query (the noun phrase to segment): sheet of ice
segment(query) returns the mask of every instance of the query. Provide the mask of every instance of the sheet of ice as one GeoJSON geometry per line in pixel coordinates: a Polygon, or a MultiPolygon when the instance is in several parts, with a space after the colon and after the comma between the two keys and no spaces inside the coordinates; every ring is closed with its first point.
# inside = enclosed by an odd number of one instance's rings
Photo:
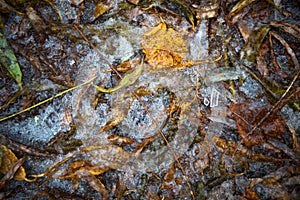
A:
{"type": "MultiPolygon", "coordinates": [[[[117,109],[117,115],[124,113],[125,119],[118,124],[118,134],[135,139],[142,139],[150,136],[157,132],[157,128],[139,102],[129,94],[136,88],[146,86],[154,95],[147,97],[142,97],[152,115],[157,121],[160,127],[167,117],[166,108],[162,99],[158,97],[157,90],[158,87],[168,88],[178,98],[184,103],[180,116],[180,120],[175,138],[169,143],[175,151],[178,157],[186,153],[197,131],[199,120],[195,111],[198,105],[192,101],[195,95],[193,88],[195,88],[196,82],[197,71],[200,72],[198,76],[202,79],[206,76],[205,72],[207,68],[216,68],[215,64],[203,64],[205,65],[178,71],[164,71],[153,73],[144,72],[134,84],[111,94],[106,94],[107,102],[98,106],[96,111],[92,104],[94,98],[97,92],[90,84],[73,93],[73,114],[78,124],[77,138],[83,139],[85,146],[109,144],[106,138],[110,131],[99,133],[100,128],[104,126],[107,121],[116,118],[116,112],[112,112],[117,109]]],[[[167,168],[174,161],[174,157],[168,146],[164,146],[156,150],[147,150],[141,153],[138,157],[131,155],[126,165],[119,166],[119,170],[127,171],[130,169],[143,172],[149,169],[155,171],[161,170],[167,168]]],[[[217,83],[212,83],[209,87],[203,88],[204,94],[212,103],[210,116],[212,120],[216,119],[209,128],[209,134],[218,134],[222,127],[219,122],[225,117],[226,110],[224,106],[225,100],[222,85],[217,83]]],[[[124,34],[123,36],[117,35],[111,35],[112,39],[108,39],[102,42],[104,45],[99,46],[105,54],[106,58],[112,63],[115,59],[126,60],[133,54],[136,44],[124,34]]],[[[96,82],[102,83],[107,81],[110,74],[103,71],[104,64],[96,53],[91,52],[85,59],[79,72],[77,78],[78,83],[84,82],[96,74],[97,76],[96,82]]],[[[194,60],[207,59],[208,55],[208,44],[206,40],[206,22],[202,21],[199,30],[189,42],[190,46],[190,54],[186,57],[194,60]]],[[[135,36],[136,42],[140,42],[140,39],[142,31],[138,30],[135,36]]],[[[101,44],[101,37],[96,40],[101,44]]],[[[207,148],[205,152],[210,151],[207,148]]],[[[105,153],[109,155],[110,151],[105,153]]]]}

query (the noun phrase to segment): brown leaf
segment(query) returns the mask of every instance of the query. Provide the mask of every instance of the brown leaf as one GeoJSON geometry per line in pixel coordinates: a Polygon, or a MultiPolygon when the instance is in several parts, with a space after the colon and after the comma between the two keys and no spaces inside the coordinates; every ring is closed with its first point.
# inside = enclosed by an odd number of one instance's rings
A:
{"type": "Polygon", "coordinates": [[[163,182],[161,186],[161,189],[171,189],[173,186],[165,182],[163,182]]]}
{"type": "Polygon", "coordinates": [[[67,179],[71,179],[84,178],[91,175],[99,175],[111,169],[108,167],[93,166],[86,161],[84,160],[78,160],[71,163],[70,163],[68,167],[62,170],[55,173],[52,177],[52,178],[67,179]]]}
{"type": "Polygon", "coordinates": [[[71,4],[78,6],[83,2],[85,1],[83,0],[69,0],[71,4]]]}
{"type": "Polygon", "coordinates": [[[129,2],[135,5],[138,5],[139,1],[140,0],[126,0],[129,2]]]}
{"type": "Polygon", "coordinates": [[[116,126],[124,119],[124,115],[120,116],[122,117],[118,117],[114,120],[111,119],[107,121],[105,125],[99,130],[99,133],[101,133],[111,129],[116,126]]]}
{"type": "Polygon", "coordinates": [[[141,143],[137,145],[134,151],[134,153],[138,153],[137,154],[143,151],[143,150],[147,145],[152,143],[155,139],[157,137],[152,137],[144,139],[141,143]]]}
{"type": "Polygon", "coordinates": [[[123,62],[116,67],[116,70],[119,72],[125,73],[133,69],[135,67],[133,66],[138,66],[140,62],[140,60],[138,59],[134,59],[132,60],[123,62]]]}
{"type": "Polygon", "coordinates": [[[243,194],[243,198],[244,197],[247,199],[255,200],[259,200],[260,199],[258,195],[257,196],[256,192],[251,189],[247,189],[243,194]]]}
{"type": "MultiPolygon", "coordinates": [[[[123,121],[127,114],[127,112],[129,104],[126,104],[124,103],[112,109],[113,117],[114,118],[109,119],[105,124],[99,131],[99,133],[101,133],[111,129],[116,126],[121,122],[123,121]]],[[[123,80],[118,84],[122,87],[125,85],[121,86],[121,82],[125,79],[121,79],[123,80]]],[[[113,87],[112,89],[114,89],[113,87]]]]}
{"type": "Polygon", "coordinates": [[[16,173],[21,166],[25,160],[25,157],[24,157],[20,159],[15,163],[13,165],[7,172],[4,177],[0,180],[0,190],[4,188],[6,184],[9,180],[13,179],[16,173]]]}
{"type": "Polygon", "coordinates": [[[124,145],[129,144],[133,144],[134,142],[134,140],[128,137],[125,137],[119,136],[115,134],[110,134],[107,138],[111,143],[116,144],[124,145]]]}
{"type": "Polygon", "coordinates": [[[280,115],[274,114],[270,114],[266,120],[262,122],[261,126],[255,129],[252,134],[248,135],[251,131],[260,121],[268,112],[268,110],[264,108],[253,107],[249,104],[241,103],[231,104],[230,109],[233,114],[233,117],[236,122],[238,131],[243,140],[248,147],[250,147],[257,144],[261,144],[265,142],[265,139],[269,137],[273,137],[283,133],[285,129],[284,130],[284,126],[283,121],[280,115]]]}
{"type": "Polygon", "coordinates": [[[164,180],[167,182],[169,182],[173,180],[174,179],[174,175],[176,171],[174,163],[170,165],[170,167],[167,172],[165,176],[164,175],[164,180]]]}
{"type": "Polygon", "coordinates": [[[295,66],[296,67],[294,68],[299,70],[300,68],[300,66],[297,58],[296,55],[293,50],[289,45],[284,39],[283,37],[282,37],[278,34],[272,31],[270,31],[270,34],[276,38],[285,48],[289,55],[290,55],[295,66]]]}
{"type": "Polygon", "coordinates": [[[292,24],[280,21],[271,21],[270,24],[272,26],[280,29],[290,34],[294,37],[299,41],[300,41],[300,27],[295,24],[292,24]]]}
{"type": "Polygon", "coordinates": [[[94,176],[88,176],[86,179],[91,187],[92,187],[102,195],[102,199],[108,199],[109,197],[108,193],[105,187],[101,181],[94,176]]]}
{"type": "Polygon", "coordinates": [[[26,13],[34,29],[37,33],[41,33],[46,31],[47,29],[47,27],[44,21],[37,13],[32,7],[27,7],[26,9],[26,13]]]}
{"type": "Polygon", "coordinates": [[[247,42],[245,44],[241,53],[241,59],[245,59],[245,61],[254,62],[255,62],[256,58],[262,43],[264,39],[268,32],[269,32],[270,28],[269,26],[262,26],[257,29],[253,31],[252,32],[248,38],[247,42]]]}
{"type": "Polygon", "coordinates": [[[248,24],[242,21],[241,21],[237,23],[238,27],[238,28],[245,42],[246,41],[247,41],[249,37],[249,36],[251,33],[250,27],[248,27],[248,24]]]}
{"type": "Polygon", "coordinates": [[[257,0],[241,0],[233,7],[228,16],[229,19],[235,16],[236,15],[246,7],[250,5],[257,0]]]}
{"type": "MultiPolygon", "coordinates": [[[[5,146],[4,145],[0,145],[0,148],[2,148],[2,162],[0,168],[0,172],[3,174],[5,174],[9,172],[14,166],[14,164],[18,162],[18,159],[12,151],[5,146]]],[[[26,176],[26,175],[25,171],[23,167],[19,167],[19,168],[14,175],[14,179],[17,180],[22,181],[20,180],[25,180],[26,176]]]]}
{"type": "Polygon", "coordinates": [[[241,21],[241,18],[242,20],[247,13],[248,15],[248,13],[250,9],[250,7],[247,7],[240,12],[233,16],[231,20],[230,25],[232,25],[236,24],[236,23],[241,21]]]}
{"type": "Polygon", "coordinates": [[[262,76],[265,77],[268,75],[268,71],[267,64],[263,57],[259,55],[256,59],[257,65],[258,66],[256,66],[262,76]]]}

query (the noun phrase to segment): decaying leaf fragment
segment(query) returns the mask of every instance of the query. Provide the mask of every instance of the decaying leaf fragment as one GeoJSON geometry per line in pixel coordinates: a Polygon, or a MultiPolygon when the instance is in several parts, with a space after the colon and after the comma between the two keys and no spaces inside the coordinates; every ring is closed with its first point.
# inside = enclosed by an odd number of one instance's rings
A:
{"type": "Polygon", "coordinates": [[[78,6],[85,1],[83,0],[69,0],[70,3],[76,6],[78,6]]]}
{"type": "Polygon", "coordinates": [[[110,5],[107,5],[102,2],[99,2],[96,6],[94,13],[94,18],[96,19],[102,15],[110,9],[110,5]]]}
{"type": "Polygon", "coordinates": [[[91,165],[90,163],[84,160],[77,160],[72,163],[66,168],[56,173],[53,177],[54,178],[58,178],[62,180],[67,179],[74,179],[73,188],[75,191],[78,187],[78,183],[81,178],[83,178],[87,180],[88,184],[101,194],[103,199],[107,199],[108,198],[108,194],[102,182],[94,175],[99,175],[111,169],[108,167],[103,167],[103,168],[96,166],[91,165]]]}
{"type": "MultiPolygon", "coordinates": [[[[254,63],[256,59],[260,47],[265,37],[269,31],[270,30],[270,26],[266,25],[267,26],[262,26],[256,30],[252,32],[248,38],[247,42],[245,44],[241,53],[241,60],[245,60],[251,63],[254,63]]],[[[249,65],[247,62],[246,65],[249,65]]]]}
{"type": "Polygon", "coordinates": [[[256,192],[251,189],[247,189],[243,194],[242,196],[247,199],[258,200],[259,200],[259,197],[256,192]]]}
{"type": "Polygon", "coordinates": [[[54,179],[59,179],[61,180],[70,179],[74,180],[73,185],[74,190],[77,189],[79,179],[85,179],[91,187],[92,187],[101,194],[103,199],[108,199],[108,194],[105,187],[97,177],[97,176],[106,172],[112,169],[116,169],[126,164],[130,158],[131,154],[125,151],[120,147],[115,145],[105,144],[106,145],[92,146],[88,146],[83,148],[78,152],[72,154],[57,162],[53,165],[40,174],[30,175],[35,178],[34,181],[38,178],[47,176],[54,179]],[[68,164],[62,168],[58,170],[58,168],[63,166],[64,164],[68,164]]]}
{"type": "Polygon", "coordinates": [[[117,113],[118,115],[113,119],[108,120],[105,124],[99,131],[99,133],[101,133],[111,129],[112,128],[116,126],[122,121],[124,120],[125,116],[125,114],[121,112],[117,111],[117,113]]]}
{"type": "Polygon", "coordinates": [[[233,114],[233,117],[236,122],[238,131],[240,135],[243,139],[243,142],[249,147],[258,144],[263,144],[268,137],[274,137],[283,133],[285,129],[284,127],[283,120],[280,115],[275,114],[271,114],[265,121],[250,134],[248,134],[256,124],[260,122],[260,120],[268,113],[267,109],[263,108],[252,107],[251,105],[243,103],[238,103],[230,105],[230,110],[233,114]]]}
{"type": "Polygon", "coordinates": [[[22,16],[24,14],[18,11],[13,7],[8,4],[7,4],[5,0],[0,0],[0,12],[6,13],[10,12],[14,12],[17,13],[17,14],[22,16]]]}
{"type": "Polygon", "coordinates": [[[44,21],[37,13],[34,9],[35,8],[29,7],[26,8],[26,13],[34,29],[37,33],[41,33],[46,31],[47,27],[44,21]]]}
{"type": "Polygon", "coordinates": [[[256,59],[257,67],[256,67],[262,76],[265,77],[268,75],[268,71],[269,71],[267,63],[265,59],[265,55],[269,52],[270,46],[269,48],[269,44],[268,42],[264,42],[261,46],[261,48],[259,50],[258,55],[256,59]]]}
{"type": "Polygon", "coordinates": [[[165,176],[164,175],[164,180],[168,182],[170,182],[174,177],[176,170],[175,165],[174,167],[174,163],[173,162],[170,166],[170,167],[167,172],[165,176]]]}
{"type": "Polygon", "coordinates": [[[126,0],[129,2],[135,5],[138,5],[139,1],[140,0],[126,0]]]}
{"type": "Polygon", "coordinates": [[[17,161],[17,162],[12,165],[10,169],[6,172],[5,176],[1,178],[0,183],[0,190],[2,190],[11,179],[13,179],[16,173],[24,162],[25,161],[25,157],[22,158],[17,161]]]}
{"type": "MultiPolygon", "coordinates": [[[[12,151],[5,146],[4,145],[0,145],[0,147],[2,150],[2,160],[0,168],[0,172],[3,174],[6,174],[13,166],[17,161],[18,163],[18,159],[12,151]]],[[[20,167],[16,173],[15,172],[14,179],[17,180],[21,181],[26,179],[26,173],[23,167],[20,167]]]]}
{"type": "Polygon", "coordinates": [[[230,12],[230,15],[229,13],[228,18],[231,18],[241,11],[241,10],[250,5],[256,1],[258,0],[240,0],[232,9],[230,12]]]}
{"type": "MultiPolygon", "coordinates": [[[[253,3],[257,2],[257,0],[240,0],[232,9],[229,14],[228,17],[230,19],[237,16],[243,9],[249,6],[253,3]]],[[[291,14],[287,12],[284,11],[274,3],[274,0],[266,0],[267,3],[271,5],[278,11],[284,15],[286,16],[290,16],[291,14]]],[[[235,23],[237,20],[238,19],[235,19],[235,23]]]]}
{"type": "Polygon", "coordinates": [[[128,137],[123,137],[115,134],[111,134],[106,138],[113,144],[121,144],[119,145],[133,144],[134,142],[134,140],[128,137]]]}
{"type": "Polygon", "coordinates": [[[280,29],[285,32],[290,34],[294,37],[299,41],[300,41],[300,27],[295,24],[291,24],[286,22],[278,21],[271,21],[270,24],[272,26],[280,29]]]}

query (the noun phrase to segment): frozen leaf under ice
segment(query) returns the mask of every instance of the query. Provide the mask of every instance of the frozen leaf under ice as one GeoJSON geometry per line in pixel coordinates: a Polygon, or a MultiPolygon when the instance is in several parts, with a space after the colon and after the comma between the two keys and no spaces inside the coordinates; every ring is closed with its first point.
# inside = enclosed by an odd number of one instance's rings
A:
{"type": "Polygon", "coordinates": [[[171,28],[167,28],[166,23],[161,23],[152,29],[144,34],[142,38],[142,46],[146,55],[146,61],[155,69],[157,69],[179,65],[184,57],[188,51],[188,47],[180,33],[171,28]]]}
{"type": "Polygon", "coordinates": [[[280,115],[275,114],[271,114],[265,121],[261,123],[261,125],[254,130],[253,133],[249,134],[252,130],[260,121],[268,112],[266,108],[260,108],[252,107],[251,105],[242,103],[231,104],[230,109],[233,114],[233,117],[236,122],[238,131],[243,140],[248,147],[258,144],[264,143],[266,138],[271,137],[275,137],[283,133],[285,129],[284,126],[283,121],[280,115]]]}

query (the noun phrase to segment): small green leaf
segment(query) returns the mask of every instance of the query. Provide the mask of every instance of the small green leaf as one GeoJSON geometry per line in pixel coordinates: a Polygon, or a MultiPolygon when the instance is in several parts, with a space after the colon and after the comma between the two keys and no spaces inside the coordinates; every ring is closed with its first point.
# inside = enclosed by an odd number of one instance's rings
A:
{"type": "Polygon", "coordinates": [[[14,53],[8,45],[7,41],[2,33],[0,33],[0,64],[6,68],[17,83],[20,89],[22,88],[22,74],[21,70],[14,53]]]}

